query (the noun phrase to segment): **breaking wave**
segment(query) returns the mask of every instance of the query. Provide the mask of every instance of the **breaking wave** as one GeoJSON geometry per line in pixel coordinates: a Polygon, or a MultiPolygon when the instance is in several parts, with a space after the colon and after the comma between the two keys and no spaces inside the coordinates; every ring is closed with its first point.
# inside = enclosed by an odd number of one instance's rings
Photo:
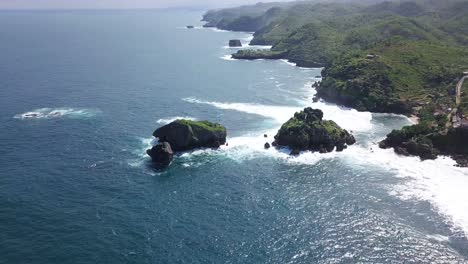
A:
{"type": "Polygon", "coordinates": [[[160,124],[165,125],[170,123],[176,120],[183,119],[195,121],[198,119],[191,117],[186,116],[184,117],[175,116],[177,117],[171,117],[157,120],[157,123],[160,124]]]}
{"type": "Polygon", "coordinates": [[[15,115],[14,118],[19,119],[25,120],[30,119],[43,119],[66,118],[89,118],[93,117],[101,111],[92,109],[80,108],[42,108],[20,114],[15,115]]]}
{"type": "MultiPolygon", "coordinates": [[[[284,123],[292,117],[294,113],[301,110],[305,106],[283,106],[267,105],[248,103],[241,103],[221,102],[200,100],[193,97],[189,97],[182,100],[192,103],[209,105],[221,109],[243,112],[262,116],[273,119],[280,123],[284,123]]],[[[314,107],[321,109],[324,113],[324,118],[333,120],[341,126],[347,129],[355,131],[364,131],[372,129],[372,114],[368,112],[359,112],[353,109],[345,108],[321,102],[314,104],[314,107]]]]}

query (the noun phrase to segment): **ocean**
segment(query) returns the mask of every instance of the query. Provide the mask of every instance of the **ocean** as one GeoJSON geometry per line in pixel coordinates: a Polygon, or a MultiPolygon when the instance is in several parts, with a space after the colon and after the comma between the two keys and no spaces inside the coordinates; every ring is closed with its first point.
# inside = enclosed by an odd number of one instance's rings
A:
{"type": "Polygon", "coordinates": [[[229,39],[241,39],[246,46],[253,35],[202,28],[201,11],[151,10],[91,11],[1,11],[0,17],[0,263],[361,263],[468,263],[468,170],[454,167],[455,162],[448,158],[422,162],[417,158],[399,157],[390,150],[380,150],[376,144],[392,130],[411,123],[405,116],[360,112],[325,102],[311,102],[315,92],[311,85],[319,80],[321,69],[302,69],[283,61],[239,61],[230,59],[229,55],[237,50],[226,47],[229,39]],[[271,142],[278,128],[296,112],[308,106],[324,110],[325,117],[353,132],[359,142],[342,153],[305,153],[291,158],[286,150],[262,149],[266,141],[271,142]],[[144,151],[155,143],[151,135],[155,129],[178,118],[218,122],[228,127],[228,145],[218,150],[198,150],[179,154],[168,170],[156,171],[144,151]],[[185,25],[196,25],[195,29],[187,29],[185,25]]]}

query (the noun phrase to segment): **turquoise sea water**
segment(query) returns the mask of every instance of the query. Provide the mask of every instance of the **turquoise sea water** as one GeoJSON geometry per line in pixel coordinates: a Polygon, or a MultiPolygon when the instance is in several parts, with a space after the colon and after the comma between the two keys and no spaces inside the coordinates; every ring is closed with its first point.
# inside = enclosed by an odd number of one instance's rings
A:
{"type": "Polygon", "coordinates": [[[402,158],[375,145],[387,132],[410,123],[404,116],[363,113],[324,102],[312,103],[313,90],[310,85],[319,79],[321,69],[301,69],[282,61],[235,61],[226,56],[236,51],[226,47],[228,39],[239,38],[247,45],[252,35],[199,28],[189,30],[184,27],[190,24],[200,25],[201,12],[167,11],[86,11],[0,12],[0,263],[410,263],[465,263],[468,257],[468,170],[453,167],[451,159],[422,162],[415,158],[402,158]],[[281,124],[306,105],[322,109],[327,119],[332,119],[356,135],[358,143],[344,152],[323,155],[307,153],[295,158],[289,157],[286,151],[263,150],[264,143],[270,140],[281,124]],[[151,136],[154,129],[179,117],[214,121],[227,125],[229,146],[218,150],[201,150],[180,154],[168,170],[161,172],[153,169],[145,151],[153,142],[151,136]]]}

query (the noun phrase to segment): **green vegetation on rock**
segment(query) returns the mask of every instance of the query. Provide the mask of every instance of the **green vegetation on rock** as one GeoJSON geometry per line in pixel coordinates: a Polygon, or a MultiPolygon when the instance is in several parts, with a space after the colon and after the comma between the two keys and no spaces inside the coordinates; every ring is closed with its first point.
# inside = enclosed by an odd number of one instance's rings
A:
{"type": "Polygon", "coordinates": [[[219,132],[226,133],[226,128],[220,124],[214,123],[207,121],[197,121],[184,119],[180,119],[173,122],[184,125],[189,126],[193,129],[197,129],[204,130],[212,132],[219,132]]]}
{"type": "Polygon", "coordinates": [[[285,52],[266,50],[239,50],[238,52],[232,55],[232,58],[237,59],[253,60],[260,59],[281,59],[285,58],[286,54],[285,52]]]}
{"type": "Polygon", "coordinates": [[[279,146],[286,146],[291,148],[294,153],[305,150],[318,151],[322,153],[331,152],[336,148],[337,151],[343,151],[347,146],[355,143],[354,137],[345,130],[341,128],[333,121],[323,120],[323,112],[317,109],[313,109],[309,107],[300,112],[296,113],[293,118],[292,118],[284,124],[282,126],[275,137],[275,144],[279,146]]]}
{"type": "Polygon", "coordinates": [[[227,135],[226,128],[222,125],[205,121],[196,121],[180,119],[157,129],[153,134],[154,137],[158,138],[160,142],[169,142],[173,150],[178,151],[188,150],[205,147],[210,148],[217,148],[221,145],[225,144],[227,135]]]}

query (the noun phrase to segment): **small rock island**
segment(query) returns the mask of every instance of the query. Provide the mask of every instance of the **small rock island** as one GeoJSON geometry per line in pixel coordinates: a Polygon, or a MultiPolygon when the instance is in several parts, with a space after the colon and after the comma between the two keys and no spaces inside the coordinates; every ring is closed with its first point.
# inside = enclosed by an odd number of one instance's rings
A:
{"type": "Polygon", "coordinates": [[[229,47],[242,47],[242,44],[240,40],[236,39],[234,40],[230,40],[229,43],[229,47]]]}
{"type": "Polygon", "coordinates": [[[321,153],[325,153],[332,152],[336,147],[336,151],[340,152],[347,148],[347,146],[355,144],[356,140],[348,131],[338,126],[334,121],[328,120],[323,120],[323,113],[321,110],[308,107],[302,111],[295,114],[294,117],[282,125],[275,138],[274,146],[280,146],[288,147],[292,150],[291,154],[296,155],[300,153],[300,151],[317,151],[321,153]]]}
{"type": "Polygon", "coordinates": [[[196,121],[181,119],[157,129],[153,134],[153,136],[159,139],[159,143],[151,149],[147,150],[147,154],[151,157],[156,167],[161,168],[167,167],[172,162],[174,153],[173,151],[187,151],[199,148],[218,148],[226,143],[227,132],[225,127],[219,124],[213,123],[206,121],[196,121]]]}
{"type": "Polygon", "coordinates": [[[194,26],[192,25],[187,25],[186,28],[189,29],[194,29],[194,26]]]}

